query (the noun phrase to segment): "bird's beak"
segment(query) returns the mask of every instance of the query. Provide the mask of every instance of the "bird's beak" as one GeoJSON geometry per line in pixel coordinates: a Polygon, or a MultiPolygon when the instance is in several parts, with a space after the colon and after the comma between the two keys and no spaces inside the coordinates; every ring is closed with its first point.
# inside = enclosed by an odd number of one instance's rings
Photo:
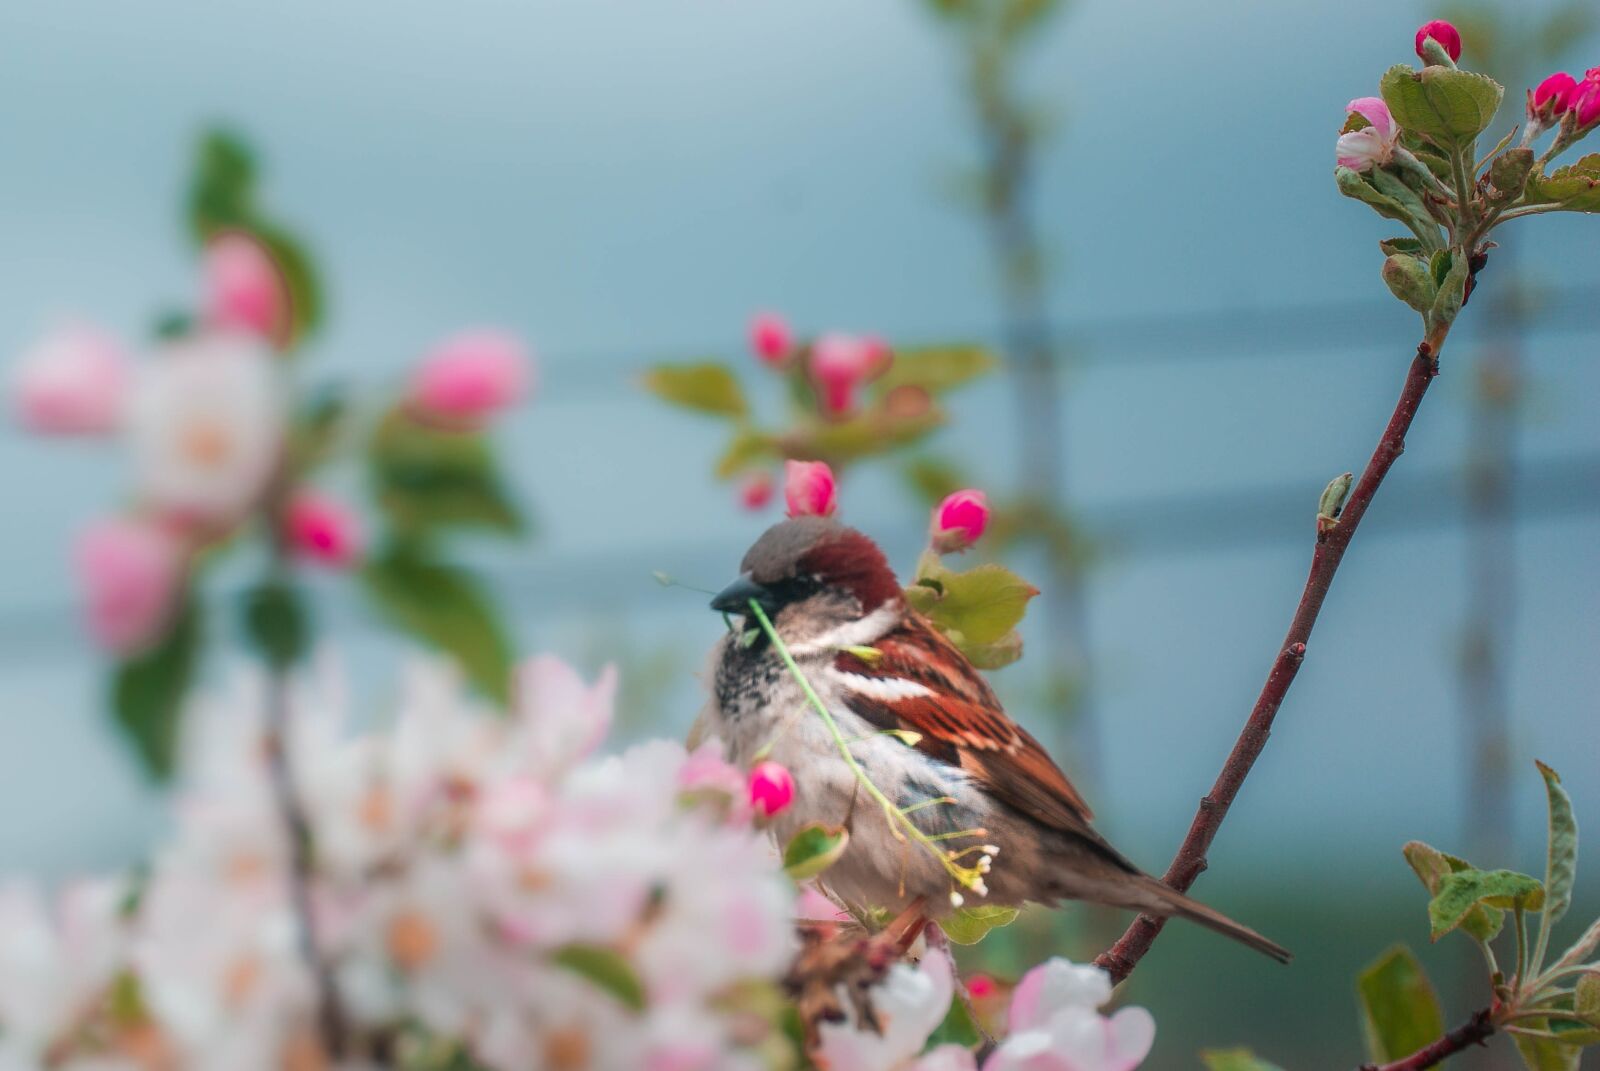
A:
{"type": "Polygon", "coordinates": [[[751,599],[760,602],[764,608],[770,609],[769,604],[772,593],[765,587],[752,579],[749,573],[744,573],[714,597],[710,604],[711,609],[719,612],[749,615],[751,599]]]}

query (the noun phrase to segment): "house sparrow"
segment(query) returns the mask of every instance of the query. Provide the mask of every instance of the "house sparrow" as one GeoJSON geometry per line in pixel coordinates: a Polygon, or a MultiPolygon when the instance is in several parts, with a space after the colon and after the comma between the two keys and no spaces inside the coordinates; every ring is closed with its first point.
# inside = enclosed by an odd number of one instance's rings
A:
{"type": "Polygon", "coordinates": [[[824,723],[755,620],[748,604],[756,599],[836,722],[862,770],[922,831],[957,851],[968,847],[993,854],[985,902],[1000,905],[1079,899],[1164,916],[1185,917],[1285,962],[1289,952],[1259,934],[1145,875],[1092,827],[1090,808],[1038,742],[1006,715],[992,690],[959,649],[909,605],[882,551],[866,535],[825,518],[804,516],[779,523],[764,533],[745,556],[740,577],[712,601],[712,608],[745,619],[714,651],[712,697],[695,731],[721,739],[731,761],[748,768],[761,750],[793,772],[796,800],[771,821],[780,844],[812,822],[849,829],[849,845],[821,880],[840,902],[857,909],[921,910],[934,919],[960,901],[954,880],[935,856],[891,829],[889,816],[863,789],[824,723]]]}

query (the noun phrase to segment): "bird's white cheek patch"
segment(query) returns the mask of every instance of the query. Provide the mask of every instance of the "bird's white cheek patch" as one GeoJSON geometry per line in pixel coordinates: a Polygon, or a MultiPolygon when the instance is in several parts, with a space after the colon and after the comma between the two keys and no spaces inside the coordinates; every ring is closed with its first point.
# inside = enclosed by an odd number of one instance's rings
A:
{"type": "Polygon", "coordinates": [[[840,673],[839,677],[843,684],[861,695],[884,701],[895,701],[929,696],[933,694],[930,688],[917,682],[898,678],[878,678],[849,673],[840,673]]]}

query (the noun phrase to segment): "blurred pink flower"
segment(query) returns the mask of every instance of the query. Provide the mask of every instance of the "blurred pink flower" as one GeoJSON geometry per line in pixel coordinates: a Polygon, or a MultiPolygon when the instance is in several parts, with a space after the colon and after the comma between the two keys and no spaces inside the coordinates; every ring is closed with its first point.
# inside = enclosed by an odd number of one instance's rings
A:
{"type": "Polygon", "coordinates": [[[115,430],[121,418],[131,373],[127,355],[114,336],[89,325],[75,325],[52,333],[32,346],[19,361],[13,380],[14,403],[18,419],[28,430],[48,434],[102,434],[115,430]]]}
{"type": "Polygon", "coordinates": [[[517,670],[514,708],[521,733],[517,746],[532,773],[549,777],[571,767],[594,751],[604,739],[611,726],[618,679],[615,665],[604,666],[593,686],[585,682],[575,669],[552,655],[539,655],[524,662],[517,670]]]}
{"type": "Polygon", "coordinates": [[[774,313],[762,312],[753,317],[749,330],[749,343],[752,350],[764,363],[775,366],[784,363],[794,350],[794,340],[791,329],[784,318],[774,313]]]}
{"type": "Polygon", "coordinates": [[[792,517],[811,515],[831,516],[837,508],[835,477],[827,463],[789,460],[785,464],[785,496],[788,515],[792,517]]]}
{"type": "Polygon", "coordinates": [[[765,816],[770,817],[786,809],[794,801],[795,785],[790,771],[781,764],[771,761],[764,761],[754,766],[748,773],[748,790],[750,802],[756,811],[765,816]]]}
{"type": "Polygon", "coordinates": [[[1336,150],[1337,165],[1364,172],[1374,166],[1389,163],[1400,133],[1383,99],[1375,97],[1351,100],[1346,109],[1347,113],[1359,114],[1371,124],[1363,129],[1342,134],[1338,138],[1336,150]]]}
{"type": "Polygon", "coordinates": [[[969,489],[955,492],[946,497],[934,511],[931,529],[931,542],[934,550],[941,554],[963,551],[972,546],[983,534],[989,524],[990,510],[985,494],[981,490],[969,489]]]}
{"type": "Polygon", "coordinates": [[[132,517],[112,517],[94,522],[78,536],[74,558],[79,581],[87,595],[90,632],[102,646],[121,657],[136,654],[152,645],[165,629],[177,600],[183,573],[182,551],[171,536],[154,524],[132,517]]]}
{"type": "Polygon", "coordinates": [[[1155,1023],[1148,1010],[1127,1006],[1108,1018],[1096,1010],[1110,999],[1110,978],[1096,967],[1075,965],[1061,958],[1052,958],[1025,974],[1013,993],[1009,1017],[1010,1036],[1002,1042],[984,1066],[984,1071],[1131,1071],[1144,1061],[1153,1043],[1155,1023]]]}
{"type": "Polygon", "coordinates": [[[813,345],[810,363],[811,374],[819,390],[821,404],[827,414],[835,416],[847,413],[854,407],[856,389],[876,372],[888,353],[887,347],[879,340],[836,333],[821,336],[813,345]]]}
{"type": "Polygon", "coordinates": [[[444,340],[426,355],[412,378],[410,395],[416,406],[433,415],[468,421],[481,420],[520,400],[532,387],[532,356],[520,340],[506,332],[489,329],[461,332],[444,340]]]}
{"type": "Polygon", "coordinates": [[[288,540],[295,553],[306,560],[337,568],[346,568],[356,564],[362,553],[363,541],[359,517],[347,503],[310,488],[303,488],[295,493],[287,508],[286,524],[288,540]]]}
{"type": "Polygon", "coordinates": [[[970,1053],[966,1063],[944,1063],[947,1054],[938,1051],[940,1062],[928,1064],[918,1058],[930,1036],[947,1015],[954,989],[949,956],[937,953],[925,955],[919,964],[896,963],[868,995],[880,1021],[881,1029],[875,1031],[853,1021],[821,1023],[816,1063],[830,1071],[897,1071],[938,1067],[971,1068],[970,1053]]]}
{"type": "Polygon", "coordinates": [[[1459,61],[1462,49],[1462,43],[1460,33],[1454,25],[1445,20],[1433,20],[1426,23],[1416,31],[1414,46],[1417,55],[1425,60],[1424,43],[1430,37],[1440,45],[1453,61],[1459,61]]]}
{"type": "Polygon", "coordinates": [[[741,504],[746,510],[757,511],[765,508],[770,502],[774,494],[774,482],[770,473],[760,472],[751,475],[744,480],[740,488],[739,495],[741,504]]]}
{"type": "Polygon", "coordinates": [[[280,347],[287,346],[291,332],[291,298],[283,274],[267,249],[251,235],[241,231],[226,231],[207,242],[202,261],[203,313],[205,320],[210,326],[243,330],[257,335],[280,347]]]}

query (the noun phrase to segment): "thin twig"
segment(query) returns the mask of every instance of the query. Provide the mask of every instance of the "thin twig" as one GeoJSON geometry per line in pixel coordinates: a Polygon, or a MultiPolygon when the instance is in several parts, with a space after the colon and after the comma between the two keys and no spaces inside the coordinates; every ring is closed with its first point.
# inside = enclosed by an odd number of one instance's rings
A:
{"type": "MultiPolygon", "coordinates": [[[[345,1016],[331,969],[321,953],[312,889],[314,881],[313,834],[309,818],[303,806],[290,755],[292,706],[289,691],[290,666],[284,660],[269,657],[266,677],[265,748],[274,803],[289,843],[290,865],[287,878],[291,907],[295,918],[301,954],[312,977],[317,1007],[319,1035],[325,1055],[336,1061],[345,1054],[345,1016]]],[[[269,539],[272,557],[269,569],[273,583],[286,584],[289,571],[289,556],[281,535],[283,524],[274,523],[275,531],[269,539]]],[[[280,518],[282,510],[275,496],[268,501],[267,517],[280,518]]]]}
{"type": "Polygon", "coordinates": [[[1497,1031],[1490,1009],[1481,1009],[1464,1024],[1407,1057],[1385,1064],[1364,1064],[1357,1071],[1424,1071],[1437,1065],[1447,1058],[1474,1046],[1480,1046],[1497,1031]]]}
{"type": "MultiPolygon", "coordinates": [[[[1243,782],[1266,743],[1276,715],[1302,663],[1310,636],[1336,571],[1366,511],[1393,464],[1404,450],[1406,435],[1427,390],[1438,371],[1437,356],[1448,329],[1440,329],[1420,344],[1408,371],[1400,397],[1379,442],[1336,523],[1318,534],[1309,574],[1288,632],[1248,719],[1210,793],[1203,798],[1183,842],[1162,880],[1173,889],[1184,893],[1207,867],[1207,852],[1243,782]]],[[[1094,960],[1116,982],[1123,980],[1150,948],[1166,920],[1141,914],[1114,944],[1094,960]]]]}

